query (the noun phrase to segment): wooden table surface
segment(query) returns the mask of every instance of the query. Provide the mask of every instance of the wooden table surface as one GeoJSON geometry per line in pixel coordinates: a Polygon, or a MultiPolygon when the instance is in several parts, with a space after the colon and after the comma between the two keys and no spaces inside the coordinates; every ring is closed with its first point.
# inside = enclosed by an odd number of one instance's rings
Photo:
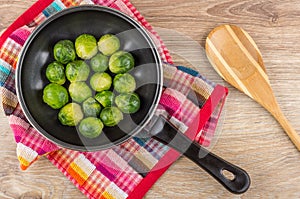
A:
{"type": "MultiPolygon", "coordinates": [[[[296,130],[300,133],[300,7],[299,0],[289,0],[285,1],[277,0],[184,0],[132,0],[132,2],[155,28],[162,37],[170,51],[176,64],[189,66],[198,70],[209,79],[224,85],[228,87],[230,92],[219,125],[216,138],[210,150],[227,160],[242,167],[250,174],[252,182],[250,189],[244,194],[236,196],[228,192],[205,172],[184,157],[177,161],[158,181],[144,198],[300,198],[300,154],[292,144],[282,129],[269,113],[249,98],[229,85],[220,78],[210,65],[204,53],[205,38],[214,27],[226,23],[236,24],[244,28],[255,40],[262,53],[272,87],[279,103],[283,111],[296,130]]],[[[43,158],[30,167],[27,171],[20,171],[15,153],[15,144],[12,133],[2,110],[0,117],[0,159],[1,163],[0,176],[0,198],[59,198],[72,199],[86,198],[64,177],[47,159],[43,158]]],[[[6,28],[24,11],[32,4],[35,0],[0,0],[0,32],[6,28]]]]}

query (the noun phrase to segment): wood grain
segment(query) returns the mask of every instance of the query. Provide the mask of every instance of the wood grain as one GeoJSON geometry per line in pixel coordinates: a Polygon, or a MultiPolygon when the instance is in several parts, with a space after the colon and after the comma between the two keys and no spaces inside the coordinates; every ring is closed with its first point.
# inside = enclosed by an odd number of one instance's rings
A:
{"type": "Polygon", "coordinates": [[[263,63],[261,54],[257,46],[251,37],[242,28],[232,25],[221,25],[211,31],[206,40],[206,53],[209,60],[213,67],[221,77],[233,86],[260,104],[274,116],[281,125],[297,149],[300,151],[300,137],[287,120],[281,110],[274,95],[267,75],[263,69],[265,68],[263,63]]]}
{"type": "MultiPolygon", "coordinates": [[[[300,198],[300,155],[281,128],[268,112],[252,100],[223,81],[209,64],[204,51],[205,39],[209,32],[215,27],[221,24],[228,23],[235,24],[244,28],[253,38],[261,51],[272,88],[283,111],[297,132],[300,132],[300,31],[300,5],[298,0],[281,1],[277,0],[201,0],[196,1],[190,0],[132,0],[132,2],[155,28],[162,37],[170,51],[176,64],[190,66],[199,71],[210,80],[223,84],[229,88],[230,93],[221,119],[217,136],[211,150],[225,159],[240,166],[248,171],[252,179],[251,187],[245,194],[236,196],[229,193],[207,174],[186,158],[182,158],[173,165],[159,180],[148,193],[145,198],[269,198],[300,198]]],[[[1,129],[0,136],[0,158],[1,162],[0,177],[0,198],[85,198],[48,160],[42,159],[33,165],[25,172],[19,170],[17,160],[15,156],[15,143],[6,118],[1,111],[0,122],[1,129]]],[[[21,1],[0,0],[0,32],[10,24],[27,8],[34,2],[33,0],[21,1]]]]}

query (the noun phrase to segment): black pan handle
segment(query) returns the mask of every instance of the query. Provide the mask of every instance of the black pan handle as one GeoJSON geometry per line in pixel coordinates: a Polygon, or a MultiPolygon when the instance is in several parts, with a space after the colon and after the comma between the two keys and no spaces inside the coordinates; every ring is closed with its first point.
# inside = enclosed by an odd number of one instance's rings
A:
{"type": "Polygon", "coordinates": [[[206,171],[212,176],[228,190],[235,194],[241,194],[247,191],[250,185],[250,178],[246,171],[226,161],[214,154],[208,151],[197,143],[192,141],[182,133],[180,132],[171,124],[163,117],[159,116],[151,130],[153,138],[173,148],[194,162],[206,171]],[[233,175],[233,179],[228,179],[224,174],[225,170],[233,175]]]}

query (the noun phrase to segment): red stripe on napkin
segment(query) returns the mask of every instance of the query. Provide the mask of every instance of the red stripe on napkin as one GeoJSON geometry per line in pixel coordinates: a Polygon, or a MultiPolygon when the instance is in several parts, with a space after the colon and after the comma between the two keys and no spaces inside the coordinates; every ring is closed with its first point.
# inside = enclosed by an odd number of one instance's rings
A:
{"type": "Polygon", "coordinates": [[[48,6],[54,1],[52,0],[38,0],[37,2],[33,4],[30,8],[15,20],[3,33],[0,38],[0,46],[2,46],[6,39],[17,29],[31,22],[31,20],[37,16],[39,14],[48,6]]]}

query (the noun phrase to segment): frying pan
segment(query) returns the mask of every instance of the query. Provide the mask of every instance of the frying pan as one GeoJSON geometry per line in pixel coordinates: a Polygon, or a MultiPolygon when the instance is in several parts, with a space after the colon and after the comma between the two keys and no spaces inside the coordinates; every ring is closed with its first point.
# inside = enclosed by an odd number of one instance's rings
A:
{"type": "Polygon", "coordinates": [[[248,174],[242,169],[224,160],[203,148],[198,144],[193,142],[183,134],[179,132],[165,119],[161,116],[153,115],[156,109],[162,92],[163,84],[163,74],[162,65],[159,53],[152,39],[139,23],[128,16],[116,10],[105,7],[86,5],[66,9],[50,17],[43,23],[35,29],[26,42],[19,57],[16,73],[16,83],[17,95],[22,109],[29,122],[37,129],[39,133],[58,145],[67,148],[80,151],[93,151],[107,149],[122,143],[136,135],[147,126],[152,137],[161,142],[173,148],[193,161],[209,173],[226,188],[233,193],[239,194],[244,192],[250,187],[250,179],[248,174]],[[75,127],[69,127],[61,125],[57,118],[58,111],[50,108],[42,101],[43,89],[48,82],[45,76],[46,66],[53,61],[53,55],[52,50],[55,43],[60,40],[65,39],[69,39],[74,41],[77,36],[84,33],[92,34],[97,37],[109,33],[118,35],[122,44],[121,48],[132,53],[135,59],[136,65],[131,72],[135,77],[137,84],[137,88],[136,93],[140,96],[141,102],[141,107],[138,112],[130,115],[126,115],[119,125],[114,127],[105,127],[99,137],[95,139],[87,139],[80,135],[75,127]],[[235,178],[229,180],[223,173],[224,170],[231,172],[235,178]]]}

